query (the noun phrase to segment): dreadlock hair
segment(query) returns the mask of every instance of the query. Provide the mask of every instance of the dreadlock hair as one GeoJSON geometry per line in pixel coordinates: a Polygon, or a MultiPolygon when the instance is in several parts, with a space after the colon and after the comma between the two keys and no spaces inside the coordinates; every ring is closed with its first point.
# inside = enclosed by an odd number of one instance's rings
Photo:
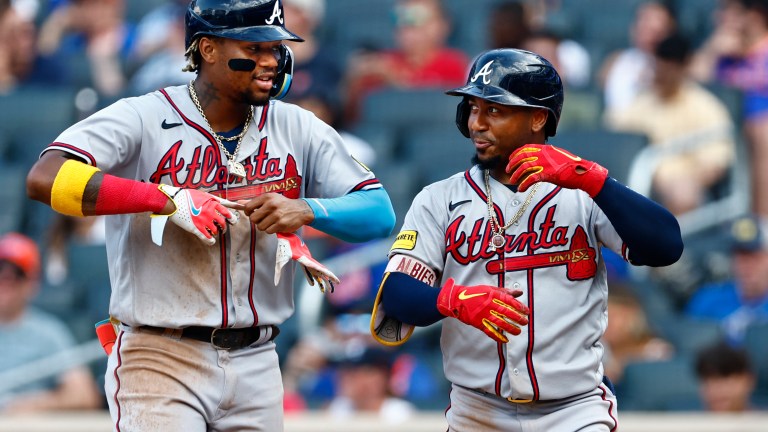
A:
{"type": "Polygon", "coordinates": [[[185,56],[187,60],[187,64],[181,71],[188,72],[199,72],[199,68],[201,63],[201,55],[199,51],[199,42],[200,38],[198,37],[193,40],[190,45],[185,52],[185,56]]]}

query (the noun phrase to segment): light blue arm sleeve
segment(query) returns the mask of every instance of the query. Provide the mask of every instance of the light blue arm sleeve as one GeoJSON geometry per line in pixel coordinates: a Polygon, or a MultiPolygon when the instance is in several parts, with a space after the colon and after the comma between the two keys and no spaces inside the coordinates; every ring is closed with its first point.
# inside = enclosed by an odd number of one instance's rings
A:
{"type": "Polygon", "coordinates": [[[303,198],[313,210],[315,218],[310,226],[347,242],[359,243],[378,238],[384,238],[391,234],[396,221],[395,214],[389,197],[384,188],[355,191],[337,198],[303,198]]]}

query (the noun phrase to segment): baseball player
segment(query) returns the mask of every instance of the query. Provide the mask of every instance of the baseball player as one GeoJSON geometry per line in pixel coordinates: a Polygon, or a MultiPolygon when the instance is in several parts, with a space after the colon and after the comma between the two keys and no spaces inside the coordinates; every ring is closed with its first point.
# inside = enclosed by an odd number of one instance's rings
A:
{"type": "Polygon", "coordinates": [[[616,396],[603,374],[601,337],[606,327],[607,281],[601,246],[609,247],[634,265],[664,266],[676,262],[683,250],[679,224],[667,210],[613,180],[602,166],[545,143],[555,133],[563,102],[563,87],[558,73],[547,60],[531,52],[513,49],[486,51],[475,59],[465,86],[447,92],[462,98],[458,105],[456,123],[462,134],[472,140],[476,152],[472,169],[425,187],[415,198],[390,253],[388,265],[377,295],[371,325],[373,336],[384,345],[398,345],[407,340],[415,326],[426,326],[443,319],[441,343],[445,375],[452,384],[447,419],[450,431],[500,431],[533,432],[612,431],[617,429],[616,396]]]}
{"type": "Polygon", "coordinates": [[[197,72],[190,84],[166,88],[142,96],[122,99],[65,130],[43,153],[28,175],[29,196],[69,215],[107,215],[107,248],[112,289],[109,314],[121,323],[108,362],[105,387],[115,431],[278,431],[283,429],[283,389],[274,342],[280,324],[293,313],[293,271],[298,262],[312,270],[312,276],[322,283],[332,282],[335,276],[308,256],[308,249],[292,234],[306,224],[348,241],[364,241],[389,235],[394,226],[394,212],[387,194],[372,172],[345,152],[340,135],[309,112],[278,100],[289,88],[292,69],[291,53],[281,41],[302,39],[285,28],[281,1],[192,0],[186,12],[187,70],[197,72]]]}

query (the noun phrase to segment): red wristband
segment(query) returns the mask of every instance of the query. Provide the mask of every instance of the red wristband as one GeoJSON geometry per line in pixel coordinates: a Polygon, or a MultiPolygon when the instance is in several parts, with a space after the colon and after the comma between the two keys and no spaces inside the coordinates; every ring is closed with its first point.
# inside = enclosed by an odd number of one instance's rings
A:
{"type": "Polygon", "coordinates": [[[158,185],[153,183],[146,183],[105,174],[97,198],[95,209],[95,214],[100,215],[136,213],[150,211],[158,214],[166,205],[168,197],[158,189],[158,185]]]}

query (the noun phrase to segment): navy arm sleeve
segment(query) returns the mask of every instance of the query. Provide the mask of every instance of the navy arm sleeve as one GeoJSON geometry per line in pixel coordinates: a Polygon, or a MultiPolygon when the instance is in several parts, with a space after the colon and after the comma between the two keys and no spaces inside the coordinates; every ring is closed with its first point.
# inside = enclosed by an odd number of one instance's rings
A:
{"type": "Polygon", "coordinates": [[[437,300],[440,289],[431,286],[401,272],[390,272],[385,274],[382,288],[382,304],[387,316],[391,316],[404,323],[419,326],[428,326],[446,317],[437,310],[437,300]]]}
{"type": "Polygon", "coordinates": [[[625,186],[609,176],[601,190],[594,199],[595,203],[602,209],[622,239],[629,249],[629,261],[635,265],[645,265],[655,267],[670,265],[676,262],[683,253],[683,242],[678,221],[670,212],[660,205],[625,186]]]}

